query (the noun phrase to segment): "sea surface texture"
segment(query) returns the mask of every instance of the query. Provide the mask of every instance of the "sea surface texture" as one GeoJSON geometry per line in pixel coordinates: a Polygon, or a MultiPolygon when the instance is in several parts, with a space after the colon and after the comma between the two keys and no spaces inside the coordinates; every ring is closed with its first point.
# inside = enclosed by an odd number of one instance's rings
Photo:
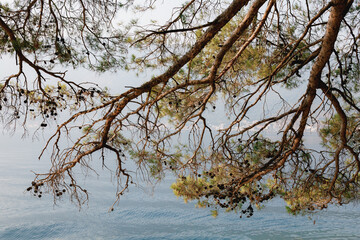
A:
{"type": "Polygon", "coordinates": [[[90,193],[90,202],[80,210],[66,196],[54,206],[51,196],[46,195],[40,199],[29,194],[26,189],[30,184],[34,176],[31,170],[44,173],[50,164],[46,159],[36,160],[41,148],[41,143],[2,135],[0,141],[0,240],[7,240],[43,240],[104,239],[108,240],[117,239],[206,239],[242,239],[246,240],[267,239],[360,239],[360,210],[359,206],[332,207],[310,218],[306,216],[292,216],[285,212],[285,203],[280,199],[276,199],[267,204],[266,208],[255,212],[253,217],[240,219],[238,214],[230,213],[220,213],[217,218],[213,218],[209,209],[199,209],[194,207],[195,203],[191,202],[187,204],[174,196],[170,187],[173,180],[170,176],[157,186],[153,194],[150,186],[143,189],[132,187],[112,213],[107,213],[114,200],[116,187],[111,180],[111,174],[99,168],[100,177],[90,171],[85,179],[80,177],[90,193]]]}

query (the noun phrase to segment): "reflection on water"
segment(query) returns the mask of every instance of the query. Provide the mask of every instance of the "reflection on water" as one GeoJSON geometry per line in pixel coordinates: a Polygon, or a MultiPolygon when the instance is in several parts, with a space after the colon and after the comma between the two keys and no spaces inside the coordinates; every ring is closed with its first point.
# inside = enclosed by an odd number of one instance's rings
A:
{"type": "Polygon", "coordinates": [[[89,177],[85,180],[90,194],[90,204],[80,211],[65,199],[55,207],[50,196],[45,196],[40,199],[30,196],[25,191],[34,175],[29,170],[45,171],[49,164],[45,161],[38,162],[37,155],[40,147],[38,143],[17,142],[15,138],[9,139],[3,136],[0,140],[1,151],[0,160],[0,239],[34,239],[38,240],[45,239],[63,240],[78,239],[241,239],[359,239],[360,231],[356,224],[360,219],[359,207],[348,206],[340,208],[333,207],[326,211],[313,217],[316,221],[315,226],[312,220],[302,216],[294,217],[287,214],[281,201],[275,200],[260,212],[255,213],[251,219],[240,219],[236,214],[220,214],[215,220],[208,209],[196,209],[192,203],[184,204],[180,199],[176,199],[169,187],[171,183],[170,179],[156,187],[154,195],[145,194],[142,190],[134,189],[124,197],[113,213],[107,212],[113,201],[115,188],[109,180],[110,176],[105,172],[100,171],[101,177],[89,177]]]}

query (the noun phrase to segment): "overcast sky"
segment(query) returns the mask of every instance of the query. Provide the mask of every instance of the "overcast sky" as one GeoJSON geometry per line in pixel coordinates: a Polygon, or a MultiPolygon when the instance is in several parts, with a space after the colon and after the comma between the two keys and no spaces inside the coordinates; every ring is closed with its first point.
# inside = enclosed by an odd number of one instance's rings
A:
{"type": "MultiPolygon", "coordinates": [[[[126,90],[125,86],[131,86],[135,87],[140,85],[144,82],[149,80],[155,73],[148,71],[138,76],[133,72],[128,72],[121,70],[115,73],[105,72],[107,73],[96,73],[83,68],[75,69],[69,68],[67,74],[67,79],[77,82],[94,82],[103,87],[108,87],[112,94],[118,94],[123,92],[126,90]]],[[[140,19],[140,23],[145,25],[151,19],[157,19],[163,23],[170,17],[172,12],[171,10],[175,4],[179,5],[179,1],[159,1],[164,4],[162,7],[148,13],[135,16],[140,19]]],[[[17,72],[17,67],[13,56],[0,56],[0,79],[3,79],[13,73],[17,72]]],[[[220,129],[228,121],[224,116],[224,108],[219,104],[216,110],[209,112],[209,122],[213,125],[214,129],[220,129]]],[[[278,89],[280,92],[283,98],[290,102],[295,102],[304,93],[304,86],[296,91],[292,90],[278,89]]],[[[263,114],[263,109],[260,105],[258,108],[254,108],[249,114],[250,120],[244,123],[244,126],[251,123],[256,120],[260,119],[263,114]]],[[[278,98],[274,95],[270,95],[267,100],[268,102],[267,111],[271,112],[276,110],[276,102],[272,102],[278,98]]],[[[127,21],[135,17],[131,12],[125,12],[121,14],[122,21],[127,21]]],[[[32,80],[35,76],[33,70],[27,70],[28,78],[32,80]]],[[[66,69],[56,66],[54,70],[64,70],[66,69]]],[[[33,124],[34,129],[38,126],[37,122],[33,124]]],[[[29,126],[31,127],[33,123],[29,122],[29,126]]]]}

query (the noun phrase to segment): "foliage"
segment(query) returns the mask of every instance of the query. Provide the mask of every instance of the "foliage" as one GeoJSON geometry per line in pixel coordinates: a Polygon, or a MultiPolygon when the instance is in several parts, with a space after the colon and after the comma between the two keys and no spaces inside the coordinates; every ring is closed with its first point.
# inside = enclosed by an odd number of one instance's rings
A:
{"type": "Polygon", "coordinates": [[[14,56],[19,72],[2,77],[0,88],[0,107],[3,124],[14,129],[20,122],[25,131],[30,120],[41,119],[40,129],[57,120],[61,111],[72,113],[70,117],[59,124],[43,150],[50,149],[52,166],[48,173],[37,174],[29,190],[40,197],[43,192],[53,194],[55,201],[67,194],[81,206],[88,197],[88,192],[79,185],[74,170],[81,166],[92,170],[90,158],[99,151],[104,167],[112,154],[117,158],[116,174],[118,182],[116,204],[138,176],[149,181],[160,181],[167,173],[176,175],[178,179],[172,186],[175,194],[187,201],[196,199],[198,207],[212,207],[214,217],[220,208],[251,217],[255,207],[262,208],[267,201],[278,196],[286,201],[288,211],[293,214],[310,213],[326,208],[330,204],[343,204],[358,200],[360,162],[359,158],[360,118],[359,95],[360,60],[359,40],[360,2],[356,0],[311,1],[237,0],[228,1],[196,0],[182,1],[165,23],[158,23],[156,19],[144,24],[139,18],[123,23],[117,21],[125,14],[149,13],[163,2],[153,1],[73,0],[60,1],[56,0],[17,0],[10,4],[0,2],[0,52],[2,56],[14,56]],[[145,80],[142,85],[114,95],[85,79],[69,79],[67,72],[72,68],[87,68],[97,72],[125,70],[140,74],[144,71],[154,71],[157,75],[145,80]],[[317,129],[323,145],[317,147],[309,145],[309,129],[317,129]],[[139,169],[132,173],[123,166],[125,161],[133,161],[139,169]],[[220,128],[214,127],[214,119],[223,121],[220,128]],[[291,99],[284,97],[289,90],[293,95],[291,99]]]}

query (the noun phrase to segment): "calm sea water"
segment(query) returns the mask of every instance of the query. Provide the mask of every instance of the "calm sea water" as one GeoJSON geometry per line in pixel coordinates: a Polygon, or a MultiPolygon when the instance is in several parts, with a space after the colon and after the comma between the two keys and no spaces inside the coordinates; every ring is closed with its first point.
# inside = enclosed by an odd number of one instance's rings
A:
{"type": "Polygon", "coordinates": [[[311,218],[303,216],[292,217],[286,213],[283,201],[276,199],[269,203],[267,207],[248,219],[240,219],[238,215],[231,213],[222,213],[216,218],[212,217],[209,209],[198,209],[194,207],[194,203],[185,204],[182,200],[175,197],[170,188],[171,178],[167,179],[156,187],[154,194],[149,194],[140,189],[132,188],[112,214],[107,212],[113,201],[115,186],[111,182],[109,173],[101,171],[99,178],[91,174],[84,181],[90,193],[90,203],[80,211],[65,198],[55,207],[50,196],[46,196],[40,199],[31,196],[25,191],[33,177],[31,170],[39,171],[48,169],[48,162],[44,159],[40,163],[37,159],[41,144],[27,140],[22,141],[15,137],[0,136],[0,240],[31,239],[37,240],[46,239],[54,240],[95,239],[219,239],[360,239],[360,229],[358,225],[360,218],[359,206],[333,207],[311,218]]]}

